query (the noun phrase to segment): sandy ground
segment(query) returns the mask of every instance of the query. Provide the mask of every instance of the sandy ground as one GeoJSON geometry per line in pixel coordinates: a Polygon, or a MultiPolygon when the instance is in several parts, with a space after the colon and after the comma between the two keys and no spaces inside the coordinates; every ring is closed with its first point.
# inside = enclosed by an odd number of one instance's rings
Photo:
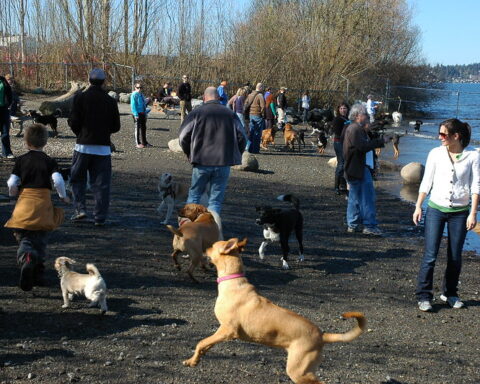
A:
{"type": "MultiPolygon", "coordinates": [[[[179,119],[167,120],[153,114],[148,123],[148,139],[155,147],[140,150],[134,147],[132,119],[124,114],[121,132],[112,137],[119,151],[113,155],[113,180],[111,214],[106,227],[98,228],[91,223],[73,224],[68,220],[49,238],[48,285],[26,293],[18,289],[18,271],[15,261],[16,245],[10,231],[0,230],[0,383],[225,383],[258,384],[291,382],[285,373],[286,355],[284,351],[238,341],[221,344],[209,351],[196,368],[184,368],[180,362],[191,355],[197,342],[215,331],[217,324],[213,311],[216,294],[215,272],[195,271],[200,284],[192,283],[184,271],[178,272],[173,268],[170,258],[172,236],[162,225],[156,210],[159,202],[156,190],[158,176],[166,171],[188,184],[191,168],[183,155],[170,152],[166,143],[177,135],[179,119]],[[53,260],[61,255],[77,259],[80,271],[86,262],[95,262],[109,286],[109,312],[103,317],[83,299],[75,300],[70,309],[63,309],[58,279],[52,268],[53,260]]],[[[472,253],[465,253],[460,292],[469,309],[455,311],[436,301],[433,314],[417,311],[414,288],[418,264],[422,254],[422,228],[415,228],[411,222],[412,207],[392,196],[378,191],[378,217],[385,234],[381,239],[346,233],[344,223],[346,200],[333,194],[333,170],[326,165],[331,153],[321,156],[309,148],[298,154],[279,147],[258,154],[261,173],[232,172],[222,215],[226,237],[248,237],[249,243],[243,256],[248,278],[265,297],[312,320],[325,332],[344,332],[354,325],[340,318],[341,313],[353,310],[363,311],[368,319],[368,331],[352,343],[327,345],[318,376],[327,383],[465,384],[480,383],[480,346],[478,339],[480,258],[472,253]],[[262,229],[255,225],[255,206],[263,204],[282,206],[274,197],[287,192],[298,194],[305,219],[305,262],[285,271],[280,268],[280,246],[268,248],[265,261],[259,261],[257,250],[262,240],[262,229]]],[[[46,151],[66,167],[70,161],[74,139],[64,119],[60,119],[60,137],[50,139],[46,151]]],[[[445,263],[445,244],[443,242],[434,280],[437,298],[445,263]]],[[[0,162],[1,193],[6,194],[6,180],[14,163],[5,160],[0,162]]],[[[14,201],[1,201],[0,216],[3,224],[13,208],[14,201]]],[[[23,153],[22,140],[12,136],[14,154],[23,153]]],[[[27,106],[38,107],[38,100],[29,100],[27,106]]],[[[297,244],[291,239],[292,254],[297,252],[297,244]]],[[[67,218],[72,214],[72,207],[65,207],[67,218]]]]}

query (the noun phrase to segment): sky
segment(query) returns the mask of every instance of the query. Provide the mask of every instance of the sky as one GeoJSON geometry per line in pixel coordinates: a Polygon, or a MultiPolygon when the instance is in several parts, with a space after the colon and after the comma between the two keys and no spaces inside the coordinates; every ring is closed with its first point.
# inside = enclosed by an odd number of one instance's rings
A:
{"type": "Polygon", "coordinates": [[[407,0],[409,4],[413,6],[413,23],[421,29],[421,45],[424,57],[429,65],[442,64],[446,65],[461,64],[470,64],[480,62],[480,0],[407,0]]]}

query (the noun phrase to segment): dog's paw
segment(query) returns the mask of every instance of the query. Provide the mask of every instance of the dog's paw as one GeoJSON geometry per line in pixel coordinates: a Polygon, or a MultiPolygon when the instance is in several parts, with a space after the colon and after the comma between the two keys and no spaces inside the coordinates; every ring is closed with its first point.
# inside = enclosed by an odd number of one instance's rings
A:
{"type": "Polygon", "coordinates": [[[291,269],[290,268],[287,262],[282,258],[281,261],[282,259],[282,268],[285,270],[291,269]]]}
{"type": "Polygon", "coordinates": [[[183,365],[185,366],[194,367],[198,364],[198,360],[197,362],[194,358],[190,358],[190,359],[183,361],[183,365]]]}
{"type": "Polygon", "coordinates": [[[299,255],[299,256],[297,260],[299,262],[303,262],[305,259],[303,254],[299,255]]]}
{"type": "Polygon", "coordinates": [[[64,304],[63,303],[62,308],[68,308],[69,306],[69,304],[64,304]]]}

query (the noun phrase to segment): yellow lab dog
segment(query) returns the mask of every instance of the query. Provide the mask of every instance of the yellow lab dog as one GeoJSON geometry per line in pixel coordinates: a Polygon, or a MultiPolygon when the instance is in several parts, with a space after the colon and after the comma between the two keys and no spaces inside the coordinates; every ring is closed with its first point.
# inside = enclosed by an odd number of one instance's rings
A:
{"type": "Polygon", "coordinates": [[[234,238],[227,241],[217,241],[212,247],[207,249],[207,254],[217,269],[218,277],[218,295],[215,307],[215,314],[221,325],[214,334],[200,341],[197,345],[194,355],[190,359],[183,361],[184,365],[192,367],[197,365],[201,356],[217,343],[230,340],[239,339],[285,349],[288,353],[286,372],[293,382],[297,384],[321,384],[315,373],[321,359],[322,348],[325,343],[344,342],[352,341],[362,333],[366,326],[366,320],[362,313],[354,312],[349,312],[342,315],[346,318],[356,318],[358,323],[353,329],[343,334],[322,333],[318,327],[307,319],[291,311],[276,305],[257,293],[254,286],[245,278],[242,260],[239,254],[245,247],[247,240],[239,241],[234,238]]]}

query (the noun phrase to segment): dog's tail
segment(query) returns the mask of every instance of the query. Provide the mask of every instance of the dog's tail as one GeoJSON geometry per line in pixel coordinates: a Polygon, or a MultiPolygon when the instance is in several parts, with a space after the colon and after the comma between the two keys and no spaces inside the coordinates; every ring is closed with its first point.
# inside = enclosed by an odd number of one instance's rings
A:
{"type": "Polygon", "coordinates": [[[299,210],[300,206],[300,202],[298,198],[292,194],[284,194],[286,195],[281,195],[276,198],[281,201],[285,201],[289,202],[293,205],[295,209],[299,210]]]}
{"type": "Polygon", "coordinates": [[[94,264],[86,264],[86,269],[89,274],[90,275],[94,276],[101,277],[101,275],[97,268],[94,264]]]}
{"type": "Polygon", "coordinates": [[[167,229],[168,229],[174,234],[180,237],[183,237],[183,233],[177,229],[170,225],[166,225],[167,229]]]}
{"type": "Polygon", "coordinates": [[[324,343],[349,342],[353,340],[362,334],[365,330],[367,321],[363,314],[359,312],[348,312],[341,315],[345,318],[356,318],[358,325],[351,330],[347,332],[342,334],[330,333],[324,333],[322,337],[324,343]]]}

